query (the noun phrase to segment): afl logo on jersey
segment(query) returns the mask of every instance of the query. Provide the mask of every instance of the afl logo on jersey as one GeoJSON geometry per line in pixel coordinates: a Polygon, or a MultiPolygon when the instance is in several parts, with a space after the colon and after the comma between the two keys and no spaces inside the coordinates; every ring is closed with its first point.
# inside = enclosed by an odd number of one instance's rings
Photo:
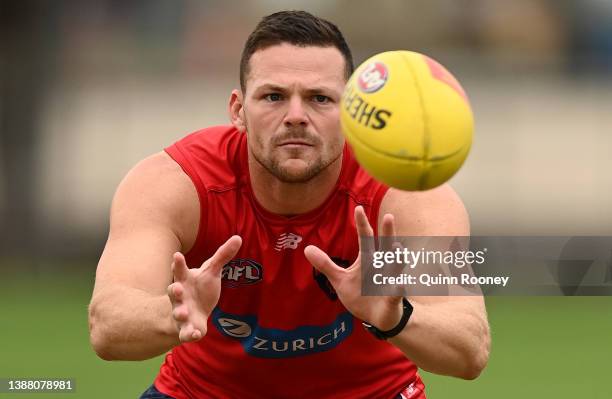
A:
{"type": "Polygon", "coordinates": [[[371,93],[375,92],[379,90],[384,86],[388,79],[388,69],[383,63],[379,62],[372,62],[364,69],[358,77],[358,81],[357,82],[360,90],[366,93],[371,93]]]}
{"type": "Polygon", "coordinates": [[[234,259],[224,266],[222,272],[222,281],[225,286],[232,288],[242,286],[255,284],[261,281],[263,277],[263,270],[262,266],[253,260],[249,259],[234,259]]]}

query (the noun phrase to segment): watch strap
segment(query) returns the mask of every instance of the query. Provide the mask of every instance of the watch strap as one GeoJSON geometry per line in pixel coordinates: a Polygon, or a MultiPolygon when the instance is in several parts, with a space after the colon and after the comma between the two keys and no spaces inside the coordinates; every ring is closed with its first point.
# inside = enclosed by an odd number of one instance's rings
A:
{"type": "Polygon", "coordinates": [[[399,334],[405,327],[408,322],[413,311],[413,308],[409,301],[405,297],[402,299],[403,309],[402,316],[400,320],[397,325],[393,328],[389,330],[383,331],[366,322],[362,322],[363,326],[378,339],[385,340],[393,337],[399,334]]]}

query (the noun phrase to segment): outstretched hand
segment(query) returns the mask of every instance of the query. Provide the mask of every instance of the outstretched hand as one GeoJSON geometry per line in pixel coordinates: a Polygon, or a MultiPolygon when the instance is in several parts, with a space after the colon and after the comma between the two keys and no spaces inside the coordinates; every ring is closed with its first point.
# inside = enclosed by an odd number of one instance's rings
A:
{"type": "Polygon", "coordinates": [[[235,235],[231,237],[222,245],[218,248],[214,255],[202,264],[199,268],[189,269],[182,253],[178,252],[173,255],[172,271],[174,276],[174,282],[168,286],[167,292],[172,304],[172,316],[177,326],[179,333],[180,342],[192,342],[197,341],[206,335],[208,317],[218,302],[221,289],[221,274],[223,266],[229,262],[237,253],[241,246],[242,241],[240,236],[235,235]]]}
{"type": "MultiPolygon", "coordinates": [[[[354,214],[359,241],[360,253],[355,261],[350,267],[345,269],[336,265],[325,252],[313,245],[307,246],[304,251],[306,258],[314,267],[325,275],[335,290],[340,300],[345,307],[353,316],[374,326],[383,331],[393,329],[399,322],[402,315],[402,296],[361,296],[362,275],[361,268],[361,250],[364,244],[362,240],[374,240],[373,230],[362,206],[357,206],[354,214]]],[[[382,236],[395,236],[394,216],[386,213],[383,218],[382,236]]]]}

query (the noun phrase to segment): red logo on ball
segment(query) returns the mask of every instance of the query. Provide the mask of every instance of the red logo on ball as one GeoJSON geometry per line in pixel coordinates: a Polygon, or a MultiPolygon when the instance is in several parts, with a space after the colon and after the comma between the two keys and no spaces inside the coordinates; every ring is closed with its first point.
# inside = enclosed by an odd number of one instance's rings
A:
{"type": "Polygon", "coordinates": [[[377,91],[381,89],[385,84],[388,79],[388,69],[384,64],[380,62],[374,61],[367,65],[361,73],[358,78],[357,82],[359,87],[363,92],[368,93],[372,93],[377,91]]]}

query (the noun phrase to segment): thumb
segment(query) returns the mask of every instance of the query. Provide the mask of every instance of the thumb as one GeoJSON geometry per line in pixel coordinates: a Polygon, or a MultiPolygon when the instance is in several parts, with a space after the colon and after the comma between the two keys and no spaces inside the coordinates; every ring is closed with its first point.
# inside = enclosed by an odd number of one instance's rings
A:
{"type": "Polygon", "coordinates": [[[177,252],[173,254],[173,264],[172,262],[171,267],[174,277],[174,281],[183,281],[187,279],[188,273],[188,267],[184,256],[181,252],[177,252]]]}
{"type": "Polygon", "coordinates": [[[304,254],[306,258],[315,268],[326,276],[332,285],[335,285],[342,277],[346,270],[336,265],[324,251],[313,245],[309,245],[304,250],[304,254]]]}
{"type": "Polygon", "coordinates": [[[234,235],[218,248],[214,255],[205,262],[206,268],[210,267],[211,271],[216,275],[221,273],[222,267],[234,258],[238,252],[242,244],[242,240],[240,236],[234,235]]]}

